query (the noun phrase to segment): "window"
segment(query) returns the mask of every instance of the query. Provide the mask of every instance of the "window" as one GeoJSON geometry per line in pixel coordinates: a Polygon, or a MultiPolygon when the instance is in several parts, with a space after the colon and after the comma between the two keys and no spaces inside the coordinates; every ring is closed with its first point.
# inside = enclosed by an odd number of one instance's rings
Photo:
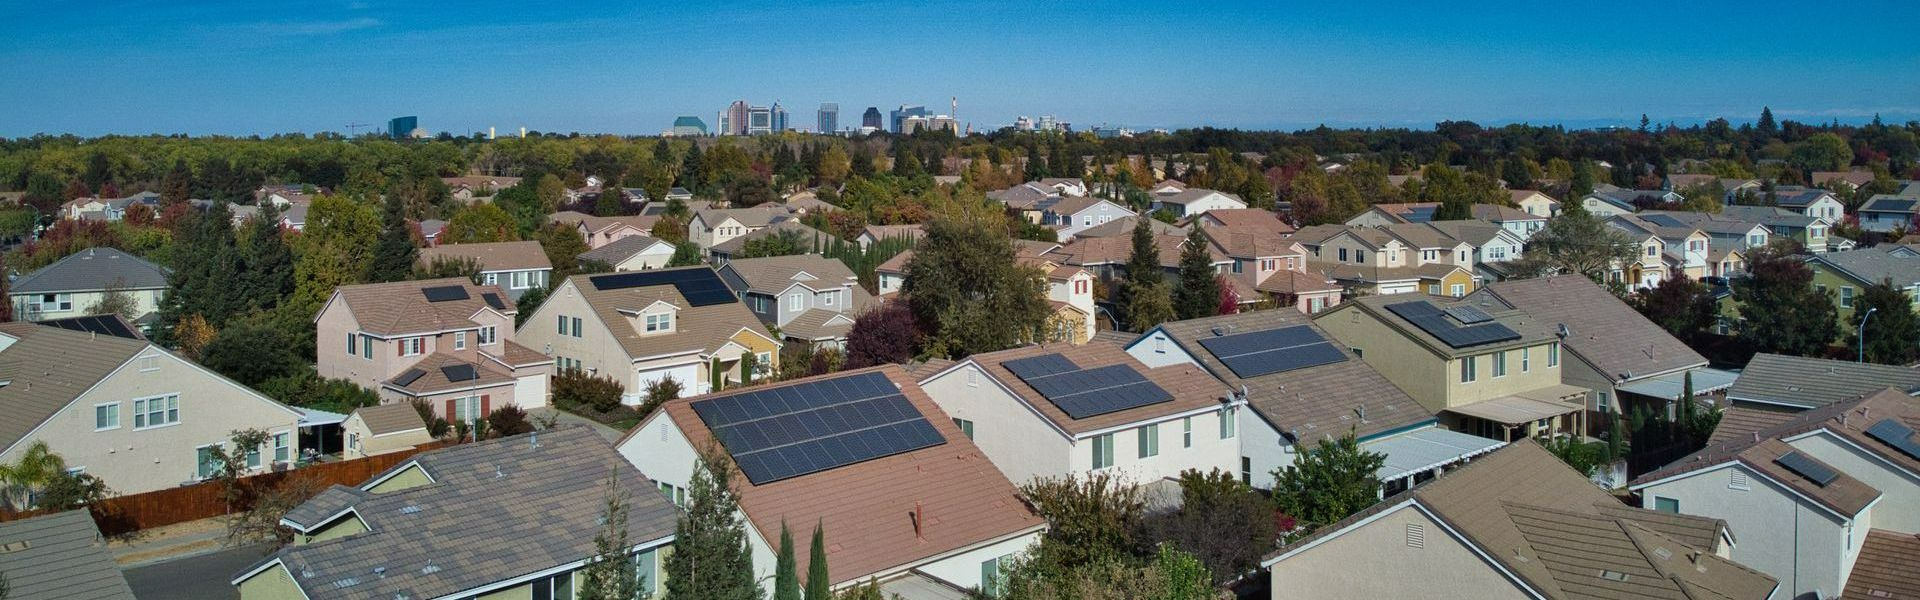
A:
{"type": "Polygon", "coordinates": [[[1092,454],[1092,468],[1096,470],[1113,466],[1114,462],[1113,441],[1113,434],[1106,434],[1092,438],[1091,448],[1092,454]]]}
{"type": "Polygon", "coordinates": [[[74,308],[71,294],[42,294],[29,301],[29,312],[61,312],[70,311],[74,308]]]}
{"type": "Polygon", "coordinates": [[[1855,289],[1851,286],[1842,286],[1839,290],[1840,292],[1839,297],[1840,305],[1845,308],[1852,308],[1855,289]]]}
{"type": "Polygon", "coordinates": [[[531,585],[531,600],[573,600],[572,579],[574,573],[570,571],[532,580],[531,585]]]}
{"type": "Polygon", "coordinates": [[[476,334],[477,340],[479,345],[491,345],[496,343],[496,326],[485,326],[479,328],[476,334]]]}
{"type": "Polygon", "coordinates": [[[663,332],[672,331],[673,327],[673,315],[670,313],[662,314],[648,314],[645,318],[645,331],[650,333],[655,332],[663,332]]]}
{"type": "Polygon", "coordinates": [[[1477,377],[1476,368],[1476,357],[1470,356],[1461,358],[1460,365],[1460,383],[1470,383],[1475,381],[1477,377]]]}
{"type": "Polygon", "coordinates": [[[1522,348],[1522,359],[1521,363],[1523,373],[1530,372],[1530,348],[1522,348]]]}
{"type": "Polygon", "coordinates": [[[135,430],[170,425],[178,423],[178,394],[148,398],[134,400],[135,430]]]}
{"type": "Polygon", "coordinates": [[[1220,428],[1219,435],[1220,439],[1233,439],[1237,434],[1237,415],[1233,406],[1229,406],[1222,409],[1219,414],[1219,424],[1220,428]]]}
{"type": "Polygon", "coordinates": [[[119,402],[95,405],[95,431],[118,429],[120,425],[119,402]]]}
{"type": "Polygon", "coordinates": [[[1680,513],[1679,499],[1654,496],[1655,506],[1655,510],[1670,513],[1680,513]]]}
{"type": "Polygon", "coordinates": [[[272,443],[274,450],[274,461],[277,463],[285,463],[290,462],[291,458],[290,433],[286,432],[279,432],[272,435],[272,443]]]}
{"type": "Polygon", "coordinates": [[[972,421],[955,417],[951,419],[955,426],[959,428],[968,439],[974,439],[974,424],[972,421]]]}
{"type": "Polygon", "coordinates": [[[1506,351],[1493,353],[1493,377],[1504,377],[1506,374],[1506,351]]]}
{"type": "Polygon", "coordinates": [[[453,420],[457,422],[471,422],[483,417],[481,413],[481,398],[476,395],[453,399],[454,413],[453,420]]]}
{"type": "Polygon", "coordinates": [[[454,350],[464,350],[467,346],[466,331],[454,332],[454,350]]]}
{"type": "Polygon", "coordinates": [[[788,295],[788,310],[795,311],[801,310],[804,306],[804,296],[799,293],[794,293],[788,295]]]}
{"type": "Polygon", "coordinates": [[[577,338],[582,337],[582,318],[574,317],[570,319],[571,323],[572,336],[577,338]]]}
{"type": "Polygon", "coordinates": [[[218,445],[209,445],[196,448],[196,474],[199,479],[206,479],[211,478],[220,471],[220,462],[216,457],[214,450],[218,445]]]}
{"type": "Polygon", "coordinates": [[[1158,447],[1159,433],[1157,424],[1143,426],[1138,429],[1138,458],[1148,458],[1157,456],[1159,452],[1158,447]]]}
{"type": "Polygon", "coordinates": [[[1547,366],[1550,368],[1558,366],[1559,360],[1560,348],[1557,343],[1548,345],[1548,355],[1547,366]]]}
{"type": "Polygon", "coordinates": [[[530,287],[531,273],[526,271],[515,271],[510,274],[510,289],[525,289],[530,287]]]}
{"type": "Polygon", "coordinates": [[[1183,448],[1191,448],[1193,443],[1192,422],[1193,418],[1190,416],[1183,418],[1182,428],[1183,448]]]}

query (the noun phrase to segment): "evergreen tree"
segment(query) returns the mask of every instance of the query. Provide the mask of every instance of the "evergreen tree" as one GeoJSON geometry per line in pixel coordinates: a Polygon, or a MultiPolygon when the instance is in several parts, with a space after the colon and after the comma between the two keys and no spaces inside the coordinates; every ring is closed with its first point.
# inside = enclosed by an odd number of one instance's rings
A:
{"type": "Polygon", "coordinates": [[[797,569],[797,561],[792,537],[789,528],[782,520],[778,552],[776,559],[773,600],[803,600],[797,569]]]}
{"type": "Polygon", "coordinates": [[[387,195],[382,227],[378,237],[372,262],[367,266],[366,281],[371,282],[388,282],[405,280],[412,271],[419,252],[412,240],[412,228],[405,216],[405,202],[399,195],[387,195]]]}
{"type": "Polygon", "coordinates": [[[1178,286],[1174,293],[1173,302],[1176,313],[1180,319],[1191,319],[1212,316],[1218,313],[1221,292],[1207,238],[1201,232],[1199,227],[1194,227],[1182,245],[1178,286]]]}
{"type": "Polygon", "coordinates": [[[618,469],[609,469],[601,516],[602,528],[595,538],[596,554],[580,572],[579,600],[638,600],[640,589],[639,575],[635,561],[630,556],[631,546],[628,539],[629,494],[618,485],[618,469]]]}
{"type": "Polygon", "coordinates": [[[686,509],[676,524],[674,550],[664,561],[666,596],[678,600],[760,600],[763,591],[755,579],[745,527],[738,517],[738,507],[733,486],[735,468],[726,454],[715,446],[704,451],[691,480],[686,509]]]}
{"type": "Polygon", "coordinates": [[[823,524],[817,523],[811,539],[808,570],[805,586],[804,600],[834,600],[834,595],[832,591],[824,539],[823,524]]]}

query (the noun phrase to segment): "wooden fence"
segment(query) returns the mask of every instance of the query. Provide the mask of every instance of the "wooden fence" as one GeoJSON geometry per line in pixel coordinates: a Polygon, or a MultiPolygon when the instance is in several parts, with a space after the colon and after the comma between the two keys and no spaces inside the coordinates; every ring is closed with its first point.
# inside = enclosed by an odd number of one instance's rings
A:
{"type": "MultiPolygon", "coordinates": [[[[223,497],[224,485],[216,480],[192,485],[113,497],[89,507],[103,535],[116,536],[148,529],[224,515],[231,509],[223,497]]],[[[391,467],[406,461],[416,453],[441,447],[444,443],[436,442],[401,451],[358,459],[316,464],[296,469],[246,477],[241,480],[247,488],[261,491],[270,490],[293,478],[312,479],[323,489],[332,484],[356,486],[391,467]]],[[[43,509],[22,512],[0,511],[0,522],[13,521],[53,512],[43,509]]],[[[233,506],[231,510],[235,512],[247,510],[251,506],[233,506]]]]}

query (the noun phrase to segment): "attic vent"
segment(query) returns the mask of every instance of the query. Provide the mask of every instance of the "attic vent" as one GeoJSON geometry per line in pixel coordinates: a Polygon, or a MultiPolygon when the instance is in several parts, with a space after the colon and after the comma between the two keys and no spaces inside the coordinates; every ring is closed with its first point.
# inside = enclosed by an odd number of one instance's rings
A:
{"type": "Polygon", "coordinates": [[[1425,527],[1421,524],[1407,524],[1405,527],[1405,543],[1409,548],[1418,549],[1424,549],[1425,527]]]}
{"type": "Polygon", "coordinates": [[[0,546],[0,553],[13,553],[31,548],[31,540],[23,540],[21,541],[8,543],[0,546]]]}
{"type": "Polygon", "coordinates": [[[1734,469],[1730,471],[1729,489],[1745,491],[1751,490],[1747,474],[1737,469],[1734,469]]]}
{"type": "Polygon", "coordinates": [[[1599,573],[1601,578],[1619,582],[1626,582],[1628,579],[1628,574],[1623,573],[1610,570],[1603,570],[1599,573]]]}

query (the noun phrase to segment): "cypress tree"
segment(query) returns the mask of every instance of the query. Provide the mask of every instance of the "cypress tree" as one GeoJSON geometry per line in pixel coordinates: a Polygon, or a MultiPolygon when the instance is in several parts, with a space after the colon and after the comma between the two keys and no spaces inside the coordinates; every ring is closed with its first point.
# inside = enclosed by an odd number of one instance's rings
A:
{"type": "Polygon", "coordinates": [[[419,250],[414,246],[411,235],[411,228],[406,219],[403,200],[399,195],[389,194],[387,198],[383,225],[377,240],[372,262],[368,265],[367,278],[368,282],[388,282],[405,280],[411,272],[419,250]]]}
{"type": "Polygon", "coordinates": [[[811,539],[808,570],[805,586],[804,600],[833,600],[834,596],[832,591],[824,540],[823,524],[817,523],[811,539]]]}
{"type": "Polygon", "coordinates": [[[751,554],[747,544],[745,527],[738,517],[738,506],[732,484],[735,468],[726,454],[716,447],[709,447],[703,454],[691,479],[686,510],[676,524],[674,550],[664,562],[666,597],[682,600],[760,600],[763,590],[755,580],[751,554]]]}
{"type": "Polygon", "coordinates": [[[1174,294],[1174,307],[1177,315],[1181,320],[1217,315],[1220,304],[1220,283],[1217,278],[1207,240],[1196,226],[1189,234],[1182,246],[1179,274],[1179,285],[1174,294]]]}
{"type": "Polygon", "coordinates": [[[773,600],[803,600],[797,570],[797,561],[791,533],[783,519],[781,529],[776,565],[773,600]]]}

